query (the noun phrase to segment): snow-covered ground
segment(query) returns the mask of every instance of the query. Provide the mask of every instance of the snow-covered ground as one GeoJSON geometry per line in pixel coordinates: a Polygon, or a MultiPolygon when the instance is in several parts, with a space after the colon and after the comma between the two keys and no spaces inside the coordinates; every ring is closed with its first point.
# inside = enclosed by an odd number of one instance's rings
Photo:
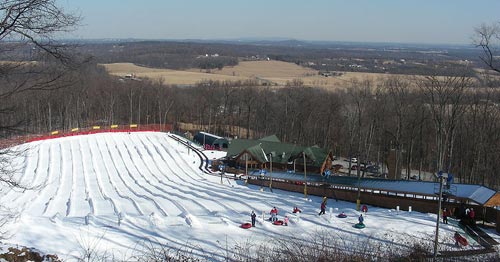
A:
{"type": "MultiPolygon", "coordinates": [[[[370,241],[385,245],[406,246],[417,240],[434,238],[436,215],[392,210],[368,206],[369,211],[365,219],[366,228],[360,230],[353,227],[359,215],[353,203],[329,200],[326,215],[318,216],[321,198],[313,196],[306,199],[300,194],[277,190],[269,191],[266,187],[262,192],[258,186],[245,186],[243,181],[223,180],[222,185],[220,177],[205,174],[199,169],[200,161],[198,156],[164,133],[148,132],[133,133],[106,133],[62,138],[35,142],[16,147],[29,150],[24,156],[15,157],[11,160],[12,166],[18,169],[21,182],[36,187],[32,190],[21,191],[1,188],[1,203],[20,214],[8,227],[10,235],[9,242],[36,248],[69,260],[82,255],[82,250],[91,247],[101,252],[113,253],[120,258],[125,258],[143,243],[163,244],[214,259],[221,259],[226,251],[220,250],[249,241],[255,243],[264,242],[272,237],[287,238],[307,238],[318,232],[348,241],[370,241]],[[290,226],[276,226],[267,221],[271,207],[278,207],[280,219],[287,215],[290,219],[290,226]],[[250,222],[250,213],[253,209],[258,215],[256,228],[246,229],[240,228],[241,223],[250,222]],[[292,213],[293,206],[298,206],[303,212],[298,216],[292,213]],[[335,217],[342,211],[348,214],[347,218],[335,217]]],[[[447,225],[441,225],[440,236],[441,244],[453,248],[452,236],[456,230],[461,231],[453,221],[447,225]]],[[[207,152],[209,160],[219,153],[207,152]]],[[[473,248],[478,245],[471,241],[473,248]]]]}

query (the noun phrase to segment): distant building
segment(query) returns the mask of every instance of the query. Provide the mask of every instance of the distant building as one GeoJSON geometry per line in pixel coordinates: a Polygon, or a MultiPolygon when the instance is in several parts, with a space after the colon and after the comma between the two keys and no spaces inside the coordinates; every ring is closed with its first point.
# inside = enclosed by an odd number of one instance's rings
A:
{"type": "Polygon", "coordinates": [[[193,141],[197,142],[197,143],[202,145],[206,149],[218,149],[216,150],[224,149],[228,148],[229,143],[227,139],[216,135],[204,132],[199,132],[193,137],[193,141]]]}
{"type": "Polygon", "coordinates": [[[294,144],[283,143],[274,135],[255,140],[245,139],[236,139],[232,140],[228,150],[227,158],[230,165],[234,166],[245,167],[247,164],[249,168],[269,168],[272,162],[273,169],[279,170],[304,172],[304,158],[307,172],[322,173],[326,170],[332,168],[333,154],[324,149],[320,148],[316,146],[306,147],[294,144]]]}

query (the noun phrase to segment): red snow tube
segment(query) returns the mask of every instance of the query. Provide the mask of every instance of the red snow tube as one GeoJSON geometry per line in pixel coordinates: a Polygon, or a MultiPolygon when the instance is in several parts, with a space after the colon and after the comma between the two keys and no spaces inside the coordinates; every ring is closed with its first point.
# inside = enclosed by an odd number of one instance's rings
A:
{"type": "Polygon", "coordinates": [[[342,218],[346,218],[348,216],[345,214],[340,214],[336,217],[342,218]]]}
{"type": "Polygon", "coordinates": [[[250,223],[243,223],[241,226],[241,228],[248,229],[252,227],[252,224],[250,223]]]}
{"type": "Polygon", "coordinates": [[[273,224],[276,225],[282,225],[285,223],[281,220],[276,220],[278,221],[274,221],[273,224]]]}
{"type": "Polygon", "coordinates": [[[467,246],[468,244],[468,242],[466,238],[457,233],[456,233],[454,237],[454,238],[457,242],[463,246],[467,246]]]}

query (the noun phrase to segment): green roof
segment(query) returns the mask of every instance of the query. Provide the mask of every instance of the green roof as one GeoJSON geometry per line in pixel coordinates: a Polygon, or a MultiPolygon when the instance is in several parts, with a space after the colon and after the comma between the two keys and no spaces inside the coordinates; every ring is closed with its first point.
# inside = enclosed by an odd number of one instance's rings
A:
{"type": "Polygon", "coordinates": [[[261,141],[276,142],[280,143],[281,142],[279,138],[275,135],[270,135],[272,136],[269,136],[259,139],[261,141]]]}
{"type": "Polygon", "coordinates": [[[285,164],[297,158],[301,157],[303,151],[306,154],[307,158],[313,161],[313,166],[317,166],[320,167],[323,163],[328,155],[328,152],[324,149],[315,146],[311,147],[304,147],[299,145],[277,142],[275,142],[280,140],[274,135],[257,140],[243,139],[238,139],[232,140],[229,146],[227,156],[230,157],[236,157],[246,150],[258,161],[262,163],[271,162],[268,158],[271,153],[273,156],[272,161],[275,163],[280,163],[285,164]]]}

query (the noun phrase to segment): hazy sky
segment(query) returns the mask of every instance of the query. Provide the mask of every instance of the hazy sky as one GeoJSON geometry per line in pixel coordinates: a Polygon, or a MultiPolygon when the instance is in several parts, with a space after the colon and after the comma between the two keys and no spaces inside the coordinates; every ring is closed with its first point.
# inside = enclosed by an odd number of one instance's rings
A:
{"type": "Polygon", "coordinates": [[[81,15],[83,19],[81,27],[68,37],[75,38],[136,38],[159,39],[227,39],[254,37],[264,38],[280,37],[304,40],[318,40],[378,42],[441,43],[464,44],[470,43],[474,28],[483,23],[500,22],[500,0],[494,0],[60,0],[59,2],[65,9],[81,15]]]}

